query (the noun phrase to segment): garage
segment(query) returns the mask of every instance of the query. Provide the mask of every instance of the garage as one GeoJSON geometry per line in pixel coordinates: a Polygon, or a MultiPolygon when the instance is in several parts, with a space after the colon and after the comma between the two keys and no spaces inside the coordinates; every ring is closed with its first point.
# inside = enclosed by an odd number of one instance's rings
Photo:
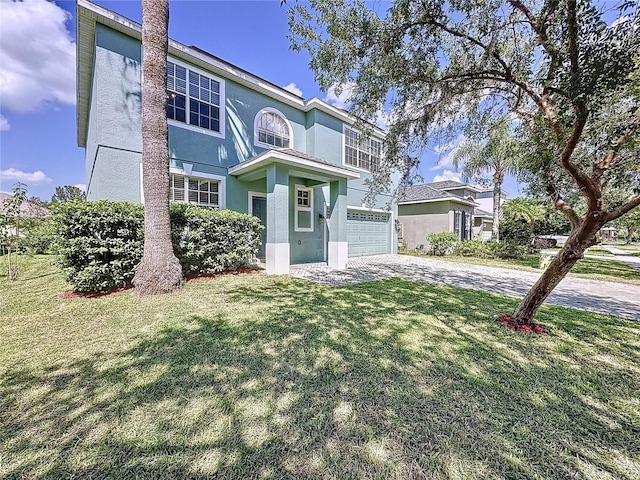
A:
{"type": "Polygon", "coordinates": [[[348,210],[347,215],[347,228],[348,256],[351,257],[389,253],[389,249],[390,235],[389,231],[390,225],[390,215],[386,213],[378,212],[348,210]]]}

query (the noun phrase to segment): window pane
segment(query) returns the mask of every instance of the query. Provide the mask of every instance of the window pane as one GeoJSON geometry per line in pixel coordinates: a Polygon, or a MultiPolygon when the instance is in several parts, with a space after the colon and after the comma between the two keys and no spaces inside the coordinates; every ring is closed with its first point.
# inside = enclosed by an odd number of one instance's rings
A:
{"type": "Polygon", "coordinates": [[[182,109],[176,109],[176,118],[174,118],[178,121],[187,123],[186,122],[186,110],[182,109]]]}
{"type": "Polygon", "coordinates": [[[193,125],[198,125],[198,114],[194,112],[191,112],[190,117],[190,121],[189,123],[193,125]]]}

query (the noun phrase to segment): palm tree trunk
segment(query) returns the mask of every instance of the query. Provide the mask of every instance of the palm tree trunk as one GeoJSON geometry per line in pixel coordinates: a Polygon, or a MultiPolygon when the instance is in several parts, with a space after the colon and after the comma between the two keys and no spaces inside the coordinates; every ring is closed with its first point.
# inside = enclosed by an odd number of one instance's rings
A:
{"type": "Polygon", "coordinates": [[[494,187],[493,190],[493,213],[492,240],[495,241],[499,241],[499,223],[502,216],[501,191],[501,186],[504,178],[504,174],[496,168],[493,178],[494,187]]]}
{"type": "Polygon", "coordinates": [[[174,254],[171,239],[169,211],[169,170],[168,129],[166,117],[166,98],[169,0],[142,0],[142,7],[142,73],[143,77],[142,94],[142,144],[143,186],[145,209],[144,226],[145,230],[143,258],[137,266],[133,281],[137,294],[146,295],[168,292],[179,288],[183,282],[181,265],[174,254]]]}

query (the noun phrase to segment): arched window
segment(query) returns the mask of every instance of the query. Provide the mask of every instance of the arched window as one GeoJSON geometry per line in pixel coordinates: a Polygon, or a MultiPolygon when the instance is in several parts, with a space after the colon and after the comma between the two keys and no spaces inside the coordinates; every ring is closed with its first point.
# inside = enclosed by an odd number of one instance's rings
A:
{"type": "Polygon", "coordinates": [[[290,148],[292,143],[291,138],[291,130],[288,122],[281,114],[274,109],[262,109],[256,117],[255,128],[255,138],[256,144],[276,147],[281,148],[290,148]]]}

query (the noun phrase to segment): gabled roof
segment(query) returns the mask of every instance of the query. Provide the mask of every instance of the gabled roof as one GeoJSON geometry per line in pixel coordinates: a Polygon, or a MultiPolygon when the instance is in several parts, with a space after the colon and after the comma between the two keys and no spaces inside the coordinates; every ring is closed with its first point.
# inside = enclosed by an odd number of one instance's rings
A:
{"type": "Polygon", "coordinates": [[[484,210],[477,208],[475,209],[474,210],[474,216],[482,217],[486,217],[493,218],[493,214],[484,210]]]}
{"type": "Polygon", "coordinates": [[[471,206],[477,205],[473,202],[456,195],[450,193],[446,191],[435,188],[432,184],[424,184],[420,185],[401,186],[398,191],[398,204],[419,203],[441,201],[452,201],[471,206]]]}
{"type": "MultiPolygon", "coordinates": [[[[97,22],[141,41],[142,26],[140,24],[87,0],[77,0],[77,26],[76,57],[77,137],[78,145],[82,147],[86,146],[91,83],[93,72],[95,33],[97,22]]],[[[222,77],[227,78],[279,101],[305,112],[317,109],[329,114],[350,125],[356,124],[356,118],[344,110],[335,107],[315,97],[306,100],[278,86],[217,57],[199,48],[182,44],[169,38],[168,54],[200,67],[222,77]]],[[[387,132],[373,125],[372,130],[378,136],[383,137],[387,132]]]]}
{"type": "Polygon", "coordinates": [[[435,182],[427,184],[437,189],[446,191],[447,190],[465,188],[469,190],[477,193],[482,191],[476,187],[456,181],[450,180],[435,182]]]}

